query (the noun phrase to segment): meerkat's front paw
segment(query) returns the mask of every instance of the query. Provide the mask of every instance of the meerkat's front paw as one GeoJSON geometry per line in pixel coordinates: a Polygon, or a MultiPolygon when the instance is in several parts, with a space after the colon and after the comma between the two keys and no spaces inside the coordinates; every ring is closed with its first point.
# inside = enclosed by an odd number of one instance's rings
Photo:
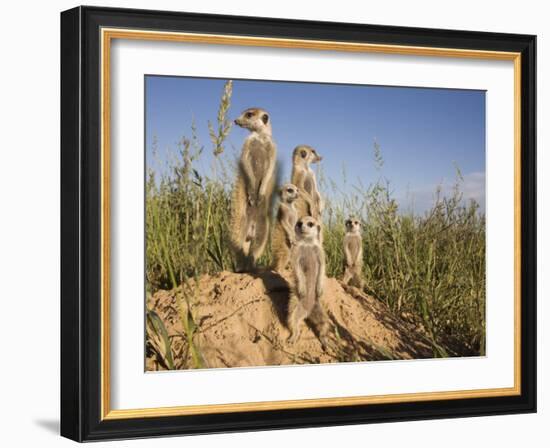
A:
{"type": "Polygon", "coordinates": [[[266,194],[266,188],[260,188],[258,192],[258,196],[260,197],[264,197],[266,194]]]}

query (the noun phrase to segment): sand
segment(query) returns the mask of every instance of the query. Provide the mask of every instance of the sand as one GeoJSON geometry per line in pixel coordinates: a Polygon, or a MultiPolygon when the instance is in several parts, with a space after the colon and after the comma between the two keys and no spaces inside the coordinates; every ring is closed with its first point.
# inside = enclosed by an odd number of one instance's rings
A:
{"type": "MultiPolygon", "coordinates": [[[[172,291],[159,291],[147,300],[147,307],[157,313],[164,323],[171,341],[175,368],[192,368],[197,366],[192,357],[178,312],[176,293],[186,292],[190,306],[190,315],[195,327],[193,341],[200,355],[202,367],[207,368],[369,361],[395,359],[413,359],[434,357],[426,336],[421,330],[393,315],[382,302],[361,292],[357,288],[347,287],[335,278],[327,278],[322,304],[330,323],[329,336],[321,342],[313,328],[304,324],[300,338],[293,344],[287,342],[289,332],[286,326],[289,286],[288,279],[273,272],[267,271],[255,274],[240,274],[229,272],[203,276],[198,279],[198,285],[184,286],[172,291]]],[[[147,350],[147,370],[159,370],[166,368],[152,350],[147,350]]],[[[188,312],[184,304],[184,315],[188,312]]]]}

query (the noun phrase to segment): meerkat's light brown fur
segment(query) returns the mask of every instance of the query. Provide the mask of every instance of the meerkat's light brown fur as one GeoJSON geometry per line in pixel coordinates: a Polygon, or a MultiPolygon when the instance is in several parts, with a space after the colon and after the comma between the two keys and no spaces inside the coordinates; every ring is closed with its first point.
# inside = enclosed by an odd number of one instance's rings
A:
{"type": "Polygon", "coordinates": [[[299,219],[296,225],[296,243],[291,250],[291,258],[293,278],[289,303],[288,327],[291,333],[290,338],[291,344],[300,337],[302,323],[307,319],[313,323],[321,336],[325,335],[327,328],[327,321],[320,302],[323,292],[325,277],[325,255],[320,243],[321,224],[312,217],[304,217],[299,219]]]}
{"type": "Polygon", "coordinates": [[[280,202],[277,214],[277,218],[272,235],[271,245],[273,258],[274,258],[273,269],[278,272],[282,272],[287,268],[290,258],[290,252],[295,240],[295,226],[298,218],[294,203],[298,197],[299,193],[298,189],[293,184],[287,183],[282,186],[279,192],[280,202]]]}
{"type": "Polygon", "coordinates": [[[300,196],[296,203],[296,207],[299,217],[306,216],[311,216],[320,221],[323,208],[323,202],[317,186],[316,175],[309,165],[320,162],[322,158],[313,147],[305,145],[299,145],[294,149],[291,182],[300,190],[300,196]]]}
{"type": "Polygon", "coordinates": [[[345,256],[344,265],[344,275],[343,282],[348,285],[363,288],[364,284],[362,271],[363,265],[363,252],[361,230],[361,223],[357,218],[351,217],[345,221],[346,232],[343,243],[345,256]]]}
{"type": "Polygon", "coordinates": [[[233,189],[231,213],[231,245],[236,259],[237,271],[248,271],[254,268],[257,260],[263,253],[268,240],[270,225],[270,211],[275,180],[274,176],[276,161],[276,146],[272,138],[271,118],[265,110],[257,108],[251,108],[244,111],[235,121],[238,126],[248,129],[250,133],[244,141],[239,162],[237,178],[233,189]]]}

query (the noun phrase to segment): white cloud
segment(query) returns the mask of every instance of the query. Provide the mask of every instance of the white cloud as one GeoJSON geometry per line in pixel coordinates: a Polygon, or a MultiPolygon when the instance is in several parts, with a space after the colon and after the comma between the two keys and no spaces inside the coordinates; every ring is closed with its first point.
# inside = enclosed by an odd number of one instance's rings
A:
{"type": "MultiPolygon", "coordinates": [[[[429,209],[433,206],[436,196],[437,189],[440,188],[440,196],[451,196],[455,185],[457,181],[456,179],[450,180],[443,179],[441,182],[409,190],[402,195],[398,195],[397,199],[400,204],[403,211],[407,211],[413,208],[415,212],[421,213],[429,209]]],[[[472,198],[479,204],[481,212],[485,212],[485,207],[486,203],[485,196],[485,172],[473,172],[463,175],[463,179],[459,180],[459,189],[462,193],[464,203],[468,203],[472,198]]]]}

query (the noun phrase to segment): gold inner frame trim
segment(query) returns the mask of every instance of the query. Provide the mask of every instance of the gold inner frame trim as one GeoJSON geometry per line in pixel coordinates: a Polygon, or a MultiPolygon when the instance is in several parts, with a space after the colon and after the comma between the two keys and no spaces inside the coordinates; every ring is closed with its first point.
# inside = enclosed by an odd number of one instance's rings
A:
{"type": "Polygon", "coordinates": [[[390,403],[510,396],[521,394],[521,172],[521,53],[448,48],[425,47],[362,43],[223,35],[149,31],[129,29],[101,28],[101,212],[101,283],[101,407],[101,420],[194,415],[220,413],[311,408],[390,403]],[[504,388],[414,393],[292,400],[253,402],[207,405],[196,405],[115,410],[110,408],[110,380],[111,376],[110,361],[110,147],[110,52],[112,39],[122,39],[178,42],[219,45],[229,45],[369,53],[376,53],[419,56],[448,57],[513,61],[514,65],[514,282],[514,387],[504,388]]]}

